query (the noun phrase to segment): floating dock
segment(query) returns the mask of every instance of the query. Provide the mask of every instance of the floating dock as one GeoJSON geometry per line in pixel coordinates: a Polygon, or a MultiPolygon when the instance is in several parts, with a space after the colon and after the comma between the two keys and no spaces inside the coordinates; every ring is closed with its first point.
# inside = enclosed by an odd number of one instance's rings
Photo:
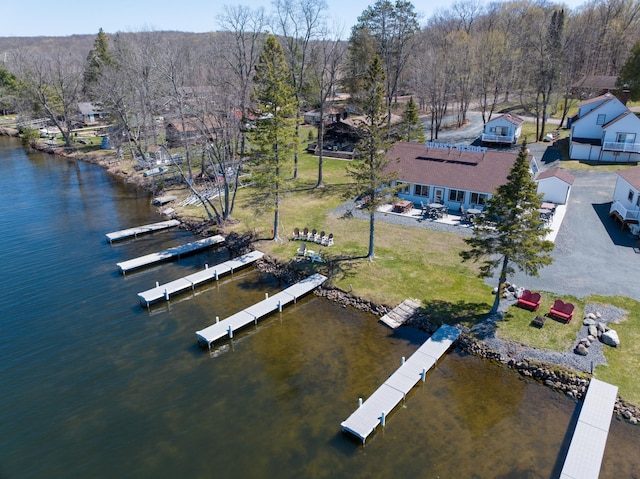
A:
{"type": "Polygon", "coordinates": [[[407,299],[387,314],[380,318],[379,320],[391,328],[396,329],[409,319],[414,316],[416,312],[421,306],[421,302],[416,299],[407,299]]]}
{"type": "Polygon", "coordinates": [[[374,431],[378,424],[385,425],[385,418],[397,405],[415,385],[420,380],[425,381],[427,371],[433,367],[444,353],[448,350],[461,333],[459,329],[447,325],[443,325],[407,360],[403,360],[401,367],[394,373],[363,403],[359,400],[359,407],[348,419],[341,423],[342,430],[350,433],[360,438],[364,444],[369,435],[374,431]]]}
{"type": "Polygon", "coordinates": [[[161,222],[145,225],[127,229],[105,234],[110,243],[120,240],[144,234],[166,229],[180,225],[180,221],[176,220],[169,220],[161,222]]]}
{"type": "Polygon", "coordinates": [[[617,395],[618,387],[592,378],[589,385],[569,448],[560,477],[560,479],[597,479],[599,476],[601,464],[617,395]]]}
{"type": "Polygon", "coordinates": [[[210,348],[212,343],[219,339],[227,336],[233,339],[233,333],[237,330],[251,323],[256,323],[261,318],[276,310],[281,311],[284,306],[290,303],[296,302],[298,298],[308,293],[326,281],[326,277],[320,274],[316,273],[280,292],[221,321],[218,321],[205,329],[195,332],[199,342],[206,345],[210,348]]]}
{"type": "Polygon", "coordinates": [[[123,274],[131,270],[166,260],[183,255],[195,252],[224,242],[224,238],[220,235],[209,237],[201,240],[185,244],[147,255],[118,263],[117,264],[123,274]]]}
{"type": "Polygon", "coordinates": [[[189,289],[193,290],[199,284],[213,280],[218,280],[219,277],[227,273],[232,273],[237,269],[247,266],[253,263],[264,256],[264,252],[254,251],[239,257],[211,267],[205,267],[205,269],[187,276],[162,285],[157,284],[156,287],[137,294],[142,306],[149,307],[151,303],[164,298],[168,301],[170,296],[189,289]]]}

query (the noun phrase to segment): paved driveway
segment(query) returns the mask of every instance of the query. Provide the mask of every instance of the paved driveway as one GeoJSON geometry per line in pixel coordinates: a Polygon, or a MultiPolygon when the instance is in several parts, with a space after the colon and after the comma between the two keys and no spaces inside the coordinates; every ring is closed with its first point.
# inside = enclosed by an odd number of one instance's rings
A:
{"type": "MultiPolygon", "coordinates": [[[[553,253],[554,263],[542,269],[538,279],[518,272],[509,280],[520,286],[530,289],[549,291],[558,295],[571,295],[582,297],[592,294],[599,294],[608,296],[621,295],[640,300],[640,253],[635,246],[636,239],[629,234],[628,230],[621,231],[620,226],[608,215],[616,179],[616,173],[590,171],[572,171],[576,178],[571,194],[566,214],[557,236],[553,253]]],[[[494,286],[498,281],[494,278],[486,283],[494,286]]]]}

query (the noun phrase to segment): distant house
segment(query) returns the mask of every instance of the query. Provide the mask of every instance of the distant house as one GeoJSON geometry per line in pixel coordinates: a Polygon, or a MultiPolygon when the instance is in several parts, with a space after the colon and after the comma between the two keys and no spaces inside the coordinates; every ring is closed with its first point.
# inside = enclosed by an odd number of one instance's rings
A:
{"type": "Polygon", "coordinates": [[[571,86],[572,95],[582,99],[590,97],[603,95],[617,90],[617,76],[595,75],[584,75],[583,77],[571,86]]]}
{"type": "MultiPolygon", "coordinates": [[[[188,117],[183,121],[179,118],[175,118],[165,121],[165,131],[167,146],[171,148],[182,146],[188,141],[195,144],[207,141],[207,136],[211,136],[214,132],[220,128],[220,122],[218,117],[212,115],[203,118],[197,117],[188,117]]],[[[235,113],[232,113],[235,119],[235,113]]]]}
{"type": "MultiPolygon", "coordinates": [[[[325,125],[343,120],[348,117],[348,111],[344,108],[329,107],[324,109],[323,113],[324,123],[325,125]]],[[[304,123],[314,126],[318,126],[320,123],[320,109],[316,109],[307,112],[303,114],[304,123]]]]}
{"type": "Polygon", "coordinates": [[[495,118],[486,123],[481,138],[482,143],[503,144],[507,144],[512,145],[516,143],[521,135],[522,129],[523,119],[515,115],[508,113],[506,113],[495,118]]]}
{"type": "Polygon", "coordinates": [[[587,160],[607,162],[640,162],[640,119],[632,112],[618,99],[610,93],[605,94],[585,101],[578,105],[578,114],[571,119],[571,129],[569,153],[570,158],[576,160],[587,160]]]}
{"type": "Polygon", "coordinates": [[[553,168],[537,174],[536,181],[538,184],[538,193],[543,194],[543,201],[558,204],[567,204],[570,194],[572,186],[576,177],[566,170],[561,168],[553,168]]]}
{"type": "Polygon", "coordinates": [[[632,232],[638,233],[638,226],[640,218],[640,165],[632,168],[617,171],[617,179],[613,195],[613,199],[609,214],[617,220],[621,222],[623,227],[628,225],[632,232]]]}
{"type": "Polygon", "coordinates": [[[95,123],[100,119],[104,118],[104,113],[101,107],[95,105],[89,102],[78,102],[78,117],[81,122],[86,123],[95,123]]]}
{"type": "MultiPolygon", "coordinates": [[[[492,150],[485,148],[431,143],[423,144],[399,142],[390,149],[387,156],[393,160],[387,171],[396,171],[398,175],[398,183],[404,187],[397,195],[416,204],[440,203],[446,205],[449,210],[457,211],[463,208],[482,208],[487,200],[492,197],[499,186],[506,183],[510,171],[517,158],[518,153],[492,150]]],[[[531,162],[536,162],[532,156],[531,162]]]]}

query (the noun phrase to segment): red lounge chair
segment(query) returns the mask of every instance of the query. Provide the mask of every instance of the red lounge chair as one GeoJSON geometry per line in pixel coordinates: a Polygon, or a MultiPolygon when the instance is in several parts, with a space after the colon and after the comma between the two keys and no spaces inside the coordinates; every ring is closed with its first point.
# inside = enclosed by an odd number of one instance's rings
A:
{"type": "Polygon", "coordinates": [[[528,310],[535,311],[539,308],[541,299],[541,295],[537,292],[533,293],[529,290],[524,290],[522,294],[517,301],[517,306],[528,310]]]}
{"type": "Polygon", "coordinates": [[[559,320],[565,323],[569,323],[572,318],[574,309],[574,305],[571,303],[565,303],[561,300],[557,299],[554,303],[549,312],[549,316],[559,320]]]}

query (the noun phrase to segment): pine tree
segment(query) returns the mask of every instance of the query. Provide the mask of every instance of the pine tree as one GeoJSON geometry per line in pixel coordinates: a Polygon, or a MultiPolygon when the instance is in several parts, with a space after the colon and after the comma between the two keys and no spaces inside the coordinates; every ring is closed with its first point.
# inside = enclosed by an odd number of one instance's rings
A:
{"type": "Polygon", "coordinates": [[[551,264],[553,260],[549,252],[553,249],[554,243],[545,239],[549,231],[539,216],[541,197],[537,192],[537,185],[530,173],[528,154],[525,141],[505,183],[498,188],[495,195],[488,200],[484,215],[476,219],[473,236],[464,240],[471,249],[461,252],[463,261],[471,260],[481,263],[479,275],[483,277],[490,277],[495,270],[500,270],[498,290],[491,312],[497,312],[502,286],[506,281],[508,276],[515,272],[514,266],[532,276],[538,276],[540,267],[551,264]]]}
{"type": "Polygon", "coordinates": [[[361,157],[354,161],[352,165],[347,168],[347,173],[354,181],[354,191],[357,196],[366,198],[364,207],[369,213],[370,232],[369,237],[369,248],[367,256],[370,260],[374,260],[375,212],[384,200],[386,196],[395,189],[391,186],[397,175],[385,172],[391,161],[385,156],[390,144],[386,141],[387,135],[387,116],[385,98],[385,75],[382,69],[380,58],[376,55],[371,63],[363,80],[364,87],[361,94],[355,100],[359,108],[363,112],[364,120],[357,125],[362,133],[362,138],[358,144],[357,149],[361,157]]]}
{"type": "Polygon", "coordinates": [[[269,36],[265,42],[255,69],[254,83],[255,83],[252,99],[256,104],[256,114],[260,117],[256,122],[255,128],[249,134],[252,163],[252,181],[258,193],[255,198],[256,204],[261,208],[267,207],[274,212],[273,239],[279,241],[279,211],[281,196],[286,190],[284,175],[292,168],[292,153],[295,140],[294,131],[296,108],[295,94],[291,82],[290,71],[281,45],[274,36],[269,36]]]}
{"type": "Polygon", "coordinates": [[[400,137],[402,141],[424,143],[426,140],[423,123],[419,119],[417,107],[413,99],[412,95],[407,103],[407,104],[403,113],[401,127],[400,126],[401,133],[400,137]]]}
{"type": "Polygon", "coordinates": [[[621,70],[616,85],[624,90],[629,89],[630,99],[635,101],[640,99],[640,40],[633,47],[627,60],[621,70]]]}
{"type": "Polygon", "coordinates": [[[83,90],[85,94],[90,94],[91,87],[96,84],[99,78],[101,68],[112,63],[112,58],[108,46],[108,40],[106,35],[100,27],[100,29],[89,52],[85,63],[84,80],[83,90]]]}

